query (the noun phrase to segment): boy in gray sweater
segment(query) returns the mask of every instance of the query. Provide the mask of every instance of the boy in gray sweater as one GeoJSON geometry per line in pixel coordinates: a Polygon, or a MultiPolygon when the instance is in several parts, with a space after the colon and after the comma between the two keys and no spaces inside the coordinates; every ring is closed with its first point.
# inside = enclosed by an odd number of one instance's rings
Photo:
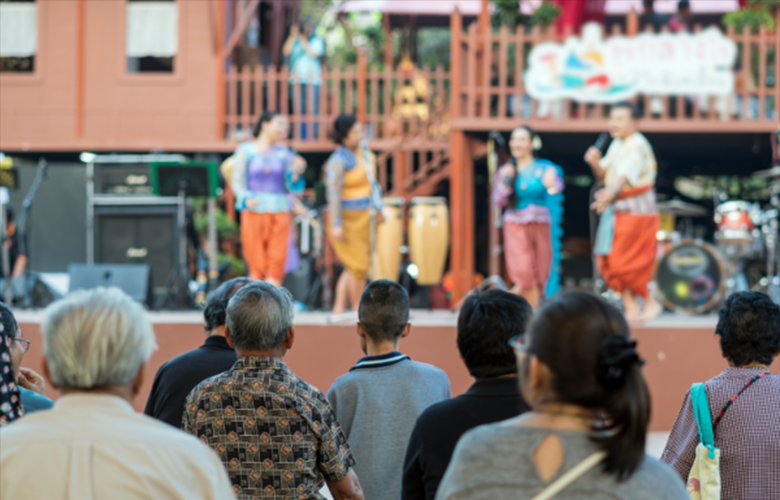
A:
{"type": "Polygon", "coordinates": [[[346,374],[336,380],[328,393],[328,399],[345,433],[356,460],[355,470],[367,500],[400,500],[401,494],[403,465],[407,444],[418,417],[429,405],[451,398],[449,381],[445,373],[434,366],[413,361],[398,351],[401,339],[409,336],[412,327],[409,321],[409,298],[405,289],[393,281],[378,280],[371,283],[363,293],[359,308],[357,330],[362,350],[366,355],[346,374]]]}

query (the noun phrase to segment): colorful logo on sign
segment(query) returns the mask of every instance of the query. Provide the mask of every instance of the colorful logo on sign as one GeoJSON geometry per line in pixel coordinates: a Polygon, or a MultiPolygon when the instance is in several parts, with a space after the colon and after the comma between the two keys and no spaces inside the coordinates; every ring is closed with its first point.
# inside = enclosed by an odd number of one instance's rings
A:
{"type": "Polygon", "coordinates": [[[634,37],[615,36],[603,41],[601,25],[589,23],[583,27],[581,38],[571,37],[562,44],[545,42],[535,46],[529,56],[529,67],[524,77],[525,87],[532,98],[540,100],[568,98],[583,102],[615,102],[632,97],[640,93],[652,95],[721,95],[733,92],[734,84],[733,66],[737,55],[736,44],[716,28],[709,28],[696,34],[681,33],[641,34],[634,37]]]}

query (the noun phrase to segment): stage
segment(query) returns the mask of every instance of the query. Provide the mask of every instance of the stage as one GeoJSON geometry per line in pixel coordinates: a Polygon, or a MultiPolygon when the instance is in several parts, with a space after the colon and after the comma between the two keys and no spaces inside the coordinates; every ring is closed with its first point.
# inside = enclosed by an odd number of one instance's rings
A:
{"type": "MultiPolygon", "coordinates": [[[[711,378],[728,366],[721,356],[718,340],[714,335],[717,316],[686,316],[666,314],[633,330],[641,356],[647,360],[644,370],[651,390],[653,407],[651,430],[663,432],[671,429],[684,394],[691,384],[711,378]]],[[[318,312],[303,312],[295,315],[295,344],[284,361],[302,378],[326,393],[335,379],[349,370],[362,355],[355,329],[354,318],[330,323],[330,315],[318,312]]],[[[402,342],[401,350],[414,360],[433,364],[448,373],[454,396],[463,393],[473,381],[460,359],[456,344],[457,312],[413,310],[412,315],[413,333],[402,342]]],[[[139,411],[143,409],[156,371],[168,359],[202,344],[206,334],[203,329],[202,315],[198,312],[151,312],[150,316],[157,336],[158,346],[147,367],[143,391],[134,405],[139,411]]],[[[16,311],[16,315],[25,337],[33,341],[22,365],[41,372],[42,346],[39,324],[43,313],[39,311],[16,311]]],[[[56,400],[57,392],[49,387],[49,396],[56,400]]],[[[780,371],[777,362],[772,371],[780,371]]]]}

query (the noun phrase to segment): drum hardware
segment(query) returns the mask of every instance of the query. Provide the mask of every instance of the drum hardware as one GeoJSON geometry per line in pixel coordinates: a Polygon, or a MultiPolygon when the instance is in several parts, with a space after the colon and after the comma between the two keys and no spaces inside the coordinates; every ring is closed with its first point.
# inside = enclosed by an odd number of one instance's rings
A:
{"type": "Polygon", "coordinates": [[[751,174],[751,177],[764,178],[776,178],[780,177],[780,164],[769,169],[758,171],[751,174]]]}
{"type": "Polygon", "coordinates": [[[656,204],[659,212],[673,215],[677,217],[694,217],[707,216],[709,213],[705,207],[685,202],[678,199],[674,199],[669,201],[659,202],[656,204]]]}
{"type": "Polygon", "coordinates": [[[417,267],[419,274],[417,280],[417,285],[435,285],[441,283],[448,252],[448,245],[450,237],[450,226],[449,213],[445,198],[439,197],[416,197],[411,200],[408,224],[408,238],[411,262],[417,267]]]}

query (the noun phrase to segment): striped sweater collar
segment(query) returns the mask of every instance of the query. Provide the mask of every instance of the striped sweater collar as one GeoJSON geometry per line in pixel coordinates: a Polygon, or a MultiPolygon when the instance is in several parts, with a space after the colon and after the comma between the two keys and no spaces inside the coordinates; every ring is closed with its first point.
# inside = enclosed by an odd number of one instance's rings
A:
{"type": "Polygon", "coordinates": [[[401,361],[410,359],[410,357],[399,352],[392,352],[387,354],[375,356],[367,356],[360,359],[357,364],[350,369],[350,371],[361,369],[366,369],[384,367],[392,365],[401,362],[401,361]]]}

